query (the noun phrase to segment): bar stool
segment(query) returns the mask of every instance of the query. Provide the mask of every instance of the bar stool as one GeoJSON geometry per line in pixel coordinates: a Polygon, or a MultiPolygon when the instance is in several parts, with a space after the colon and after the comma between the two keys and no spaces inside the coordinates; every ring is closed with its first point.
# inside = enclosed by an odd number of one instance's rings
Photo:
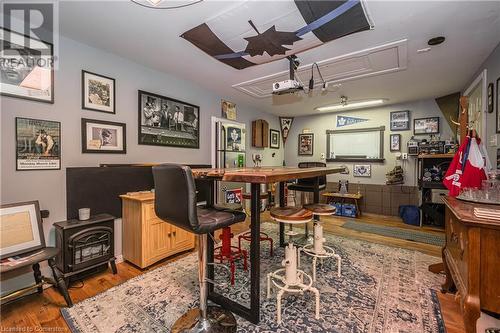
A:
{"type": "MultiPolygon", "coordinates": [[[[322,264],[325,258],[330,258],[335,257],[337,260],[337,273],[340,278],[341,274],[341,258],[332,248],[324,245],[325,238],[323,236],[323,228],[322,223],[318,220],[314,220],[314,239],[313,244],[308,244],[298,249],[298,267],[300,267],[300,253],[302,252],[313,258],[312,265],[312,277],[313,281],[316,281],[316,269],[317,259],[320,259],[322,264]]],[[[303,207],[312,213],[313,215],[324,216],[334,215],[336,211],[336,208],[327,204],[310,204],[303,207]]]]}
{"type": "MultiPolygon", "coordinates": [[[[270,256],[273,256],[273,240],[272,238],[268,236],[268,234],[264,232],[259,232],[260,242],[267,241],[270,243],[270,256]]],[[[241,241],[243,240],[251,242],[251,233],[252,232],[248,231],[238,236],[238,247],[241,251],[241,241]]],[[[267,192],[261,192],[259,196],[261,200],[267,199],[269,195],[267,192]]],[[[251,193],[243,193],[242,196],[244,200],[251,200],[251,193]]],[[[245,210],[248,216],[251,216],[249,211],[245,210]]]]}
{"type": "MultiPolygon", "coordinates": [[[[315,318],[319,320],[319,308],[320,306],[318,289],[312,286],[313,280],[308,274],[301,270],[297,269],[298,260],[297,249],[293,243],[292,235],[289,235],[290,239],[288,244],[285,248],[285,259],[281,262],[284,267],[267,274],[267,297],[271,298],[271,289],[273,286],[280,290],[277,293],[277,323],[280,324],[282,320],[281,315],[281,298],[285,292],[302,294],[306,291],[310,291],[314,293],[316,302],[315,309],[315,318]]],[[[275,221],[288,224],[303,224],[312,220],[312,212],[299,207],[277,207],[271,209],[270,214],[275,221]]]]}
{"type": "MultiPolygon", "coordinates": [[[[234,285],[235,281],[234,277],[235,275],[235,261],[243,258],[243,267],[246,272],[248,270],[248,266],[247,261],[248,255],[246,250],[242,250],[241,247],[231,246],[231,240],[234,235],[232,234],[230,226],[223,228],[220,236],[219,237],[222,241],[221,246],[214,248],[214,259],[218,260],[221,263],[228,261],[230,265],[231,279],[231,285],[234,285]]],[[[221,210],[238,211],[243,211],[242,205],[237,203],[222,203],[214,205],[214,208],[221,210]]]]}
{"type": "Polygon", "coordinates": [[[199,267],[198,276],[200,288],[200,303],[199,308],[190,310],[178,319],[172,327],[171,332],[236,332],[237,325],[235,317],[229,310],[214,306],[207,306],[207,299],[208,293],[207,282],[213,283],[206,278],[207,260],[207,235],[217,230],[245,220],[246,216],[243,212],[218,209],[214,207],[203,208],[197,207],[195,183],[190,167],[174,164],[164,164],[153,167],[153,174],[155,186],[155,213],[160,219],[197,235],[199,267]]]}

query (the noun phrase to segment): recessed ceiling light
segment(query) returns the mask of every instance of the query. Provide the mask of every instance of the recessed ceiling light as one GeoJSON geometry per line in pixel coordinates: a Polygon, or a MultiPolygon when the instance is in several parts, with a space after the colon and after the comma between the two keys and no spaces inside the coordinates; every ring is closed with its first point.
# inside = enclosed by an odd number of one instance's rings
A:
{"type": "Polygon", "coordinates": [[[341,103],[315,108],[318,111],[340,111],[356,109],[369,107],[382,104],[384,103],[384,99],[373,99],[369,100],[357,101],[345,103],[341,103]]]}
{"type": "Polygon", "coordinates": [[[429,38],[428,45],[433,46],[438,45],[444,42],[445,41],[445,37],[441,36],[437,36],[439,37],[435,37],[430,39],[429,38]]]}

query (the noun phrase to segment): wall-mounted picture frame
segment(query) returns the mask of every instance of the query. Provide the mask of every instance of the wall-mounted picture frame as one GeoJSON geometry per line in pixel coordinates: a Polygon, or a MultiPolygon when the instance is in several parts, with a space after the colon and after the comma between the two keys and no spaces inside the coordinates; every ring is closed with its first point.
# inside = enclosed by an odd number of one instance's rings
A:
{"type": "Polygon", "coordinates": [[[500,76],[496,81],[496,105],[497,103],[496,112],[496,133],[500,133],[500,86],[499,88],[500,82],[500,76]]]}
{"type": "Polygon", "coordinates": [[[409,110],[406,110],[402,111],[398,111],[390,112],[390,130],[393,131],[402,131],[409,130],[410,128],[410,112],[409,110]]]}
{"type": "Polygon", "coordinates": [[[270,148],[277,149],[281,148],[280,147],[280,131],[278,130],[270,129],[270,148]]]}
{"type": "Polygon", "coordinates": [[[397,152],[401,151],[401,135],[399,134],[390,134],[390,151],[393,152],[397,152]]]}
{"type": "Polygon", "coordinates": [[[114,122],[91,119],[81,118],[81,125],[82,147],[82,153],[103,153],[126,154],[126,124],[114,122]]]}
{"type": "Polygon", "coordinates": [[[236,105],[236,104],[222,99],[221,102],[221,109],[222,117],[226,119],[235,121],[237,116],[236,105]]]}
{"type": "Polygon", "coordinates": [[[420,118],[414,119],[414,135],[425,135],[436,134],[440,133],[440,117],[429,117],[425,118],[420,118]]]}
{"type": "Polygon", "coordinates": [[[487,90],[487,112],[492,114],[495,108],[494,102],[495,98],[494,84],[493,83],[489,83],[487,90]]]}
{"type": "Polygon", "coordinates": [[[43,233],[42,221],[38,201],[23,202],[3,205],[0,206],[0,232],[1,242],[0,259],[2,259],[29,252],[39,250],[45,247],[45,241],[43,233]]]}
{"type": "Polygon", "coordinates": [[[354,164],[353,167],[353,176],[356,177],[371,177],[371,165],[369,164],[354,164]]]}
{"type": "Polygon", "coordinates": [[[83,70],[82,71],[82,85],[81,89],[82,101],[82,109],[102,112],[114,114],[116,113],[115,97],[116,95],[115,79],[102,75],[83,70]]]}
{"type": "Polygon", "coordinates": [[[306,133],[308,134],[299,134],[298,137],[298,155],[305,156],[312,156],[313,154],[314,138],[314,134],[310,133],[306,133]]]}
{"type": "Polygon", "coordinates": [[[245,150],[245,148],[242,144],[243,136],[243,130],[240,126],[235,126],[227,125],[226,130],[226,150],[229,151],[240,151],[245,150]]]}
{"type": "Polygon", "coordinates": [[[143,145],[167,146],[199,149],[199,128],[200,110],[199,106],[160,95],[139,90],[138,93],[138,113],[139,123],[138,136],[138,144],[143,145]]]}
{"type": "Polygon", "coordinates": [[[2,45],[2,66],[0,66],[0,95],[54,104],[54,74],[53,61],[54,57],[52,44],[48,42],[30,37],[4,28],[0,28],[0,42],[2,45]]]}
{"type": "Polygon", "coordinates": [[[61,123],[56,121],[16,117],[15,121],[16,141],[16,171],[39,170],[61,170],[61,123]]]}

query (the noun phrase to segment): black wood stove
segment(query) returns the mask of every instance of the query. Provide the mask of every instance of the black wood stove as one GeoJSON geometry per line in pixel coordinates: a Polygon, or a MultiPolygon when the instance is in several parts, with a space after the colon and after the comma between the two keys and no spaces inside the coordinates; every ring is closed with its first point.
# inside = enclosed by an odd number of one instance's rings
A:
{"type": "Polygon", "coordinates": [[[114,252],[114,216],[107,214],[99,214],[85,221],[81,221],[76,219],[59,222],[54,224],[56,232],[56,246],[61,250],[56,259],[56,266],[62,273],[67,284],[71,282],[107,268],[109,262],[114,275],[117,273],[114,252]]]}

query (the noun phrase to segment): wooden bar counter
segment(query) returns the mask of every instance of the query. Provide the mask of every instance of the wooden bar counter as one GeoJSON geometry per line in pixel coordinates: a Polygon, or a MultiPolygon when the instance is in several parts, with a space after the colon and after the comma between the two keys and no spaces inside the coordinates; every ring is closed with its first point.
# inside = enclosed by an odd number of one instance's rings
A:
{"type": "Polygon", "coordinates": [[[445,213],[446,243],[442,252],[446,278],[443,288],[444,292],[458,290],[466,331],[476,333],[476,322],[482,310],[491,314],[500,314],[500,221],[475,217],[473,211],[475,207],[482,207],[492,209],[500,209],[500,206],[484,205],[465,202],[451,197],[442,198],[446,206],[445,213]]]}

